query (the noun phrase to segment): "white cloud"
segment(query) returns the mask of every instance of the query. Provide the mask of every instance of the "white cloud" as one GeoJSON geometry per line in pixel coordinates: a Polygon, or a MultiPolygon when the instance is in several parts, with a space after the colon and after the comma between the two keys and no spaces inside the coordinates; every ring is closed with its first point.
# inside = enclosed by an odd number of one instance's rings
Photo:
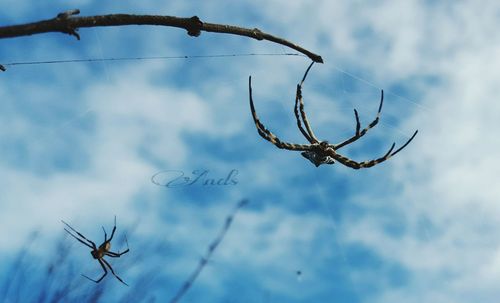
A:
{"type": "MultiPolygon", "coordinates": [[[[337,114],[337,101],[343,98],[314,90],[312,83],[327,83],[331,72],[338,66],[347,70],[361,70],[373,76],[369,81],[385,87],[407,86],[416,90],[403,93],[411,102],[413,94],[422,94],[417,106],[400,98],[388,97],[382,120],[387,123],[389,117],[396,119],[396,130],[409,134],[415,127],[421,131],[413,143],[385,166],[393,178],[383,177],[371,182],[391,182],[377,185],[377,194],[351,183],[370,175],[331,167],[329,178],[340,173],[354,189],[349,191],[350,203],[364,211],[343,209],[339,235],[348,255],[350,245],[361,245],[386,263],[401,266],[410,276],[403,284],[397,286],[373,268],[351,269],[356,282],[380,286],[370,297],[370,302],[457,302],[492,301],[498,298],[500,226],[498,155],[500,144],[498,133],[499,94],[500,42],[497,34],[499,5],[494,1],[427,4],[417,1],[378,1],[369,5],[345,1],[308,3],[304,1],[263,1],[249,5],[260,15],[254,26],[285,37],[323,55],[327,63],[315,67],[316,75],[304,91],[309,112],[318,134],[329,136],[331,127],[323,127],[333,119],[352,127],[352,111],[347,118],[337,114]],[[401,223],[398,236],[388,232],[387,225],[395,222],[401,223]],[[399,116],[407,117],[411,110],[412,114],[405,123],[399,116]],[[430,76],[434,77],[432,81],[420,80],[430,76]]],[[[143,158],[141,149],[147,148],[149,155],[162,163],[179,165],[188,161],[186,155],[192,149],[182,138],[182,132],[191,131],[210,136],[252,135],[253,140],[259,140],[247,111],[246,75],[254,75],[257,108],[263,118],[284,113],[291,122],[279,125],[270,118],[264,121],[272,130],[291,141],[301,137],[294,128],[291,106],[295,85],[306,65],[292,60],[274,63],[272,57],[250,67],[247,61],[234,63],[225,70],[234,76],[219,88],[212,82],[212,75],[207,75],[201,94],[172,86],[162,87],[152,84],[151,75],[158,75],[165,66],[148,64],[111,70],[108,82],[86,84],[82,94],[77,96],[92,111],[96,127],[85,139],[91,165],[82,172],[55,172],[45,177],[4,167],[1,172],[3,183],[1,220],[7,227],[0,230],[0,246],[5,247],[23,241],[21,235],[12,240],[11,234],[27,234],[32,226],[20,224],[20,212],[32,223],[60,229],[59,219],[79,214],[83,218],[95,216],[95,221],[106,222],[115,213],[131,215],[130,202],[139,191],[155,196],[147,180],[157,167],[143,158]]],[[[281,201],[280,208],[241,213],[217,255],[223,262],[248,261],[255,276],[260,276],[270,268],[275,275],[263,276],[264,281],[285,292],[286,280],[278,273],[289,269],[288,265],[311,259],[310,268],[320,267],[336,247],[320,240],[328,230],[325,217],[313,215],[299,216],[286,210],[288,201],[281,201]],[[261,230],[271,225],[268,235],[261,230]]],[[[259,141],[258,155],[265,155],[244,173],[251,175],[255,183],[246,187],[254,190],[259,187],[280,189],[279,178],[300,180],[302,166],[289,165],[290,154],[272,147],[264,149],[259,141]]],[[[184,237],[191,231],[184,224],[192,224],[196,219],[180,224],[161,223],[151,208],[151,218],[144,229],[150,231],[163,224],[171,228],[173,237],[184,237]]],[[[20,133],[36,127],[14,120],[10,126],[23,125],[16,131],[20,133]]],[[[281,190],[297,199],[304,192],[297,188],[281,190]]],[[[399,138],[394,130],[379,125],[384,136],[399,138]]],[[[212,5],[205,16],[217,20],[216,4],[212,5]]],[[[206,217],[212,218],[225,207],[215,207],[206,217]]],[[[15,99],[14,92],[2,93],[2,99],[15,99]]],[[[264,50],[268,45],[257,42],[249,46],[264,50]]],[[[188,265],[186,261],[173,268],[174,273],[188,265]]],[[[211,239],[210,232],[218,229],[218,224],[206,232],[205,239],[211,239]]],[[[200,222],[193,230],[204,230],[200,222]]],[[[203,250],[205,242],[197,244],[203,250]]],[[[240,16],[234,16],[234,25],[240,16]]]]}
{"type": "MultiPolygon", "coordinates": [[[[490,301],[498,296],[495,285],[498,280],[498,199],[500,193],[496,185],[500,182],[497,171],[500,162],[497,152],[500,146],[498,132],[499,92],[498,80],[500,42],[494,30],[499,25],[498,14],[500,7],[494,0],[480,3],[470,1],[424,5],[416,1],[403,2],[384,1],[369,5],[323,2],[308,6],[299,1],[289,5],[282,1],[265,1],[260,11],[272,20],[278,10],[281,18],[269,27],[286,28],[286,36],[325,56],[326,62],[322,69],[353,62],[374,72],[375,79],[369,80],[386,86],[433,75],[437,80],[423,85],[418,82],[418,89],[422,91],[421,107],[416,107],[400,98],[395,106],[410,108],[415,112],[407,123],[396,128],[409,134],[415,126],[420,132],[415,141],[393,163],[394,187],[404,188],[393,199],[386,198],[385,207],[393,208],[405,217],[404,236],[395,237],[386,231],[383,222],[392,220],[394,214],[369,213],[353,222],[345,222],[346,243],[361,243],[389,262],[396,262],[409,271],[410,279],[404,287],[394,287],[389,284],[371,300],[381,302],[464,302],[487,297],[490,301]],[[431,225],[427,231],[421,222],[422,218],[431,225]],[[429,237],[421,237],[422,232],[429,232],[429,237]],[[335,60],[336,55],[345,61],[335,60]]],[[[365,200],[383,201],[367,191],[365,200]]]]}
{"type": "MultiPolygon", "coordinates": [[[[21,172],[7,166],[2,171],[2,179],[9,190],[3,193],[3,201],[2,221],[7,222],[18,220],[19,210],[14,206],[21,204],[26,209],[38,209],[43,216],[32,217],[36,213],[27,213],[25,219],[39,225],[56,227],[60,219],[69,218],[77,214],[83,217],[93,217],[98,221],[109,219],[116,213],[126,213],[132,216],[129,206],[135,194],[146,188],[155,188],[149,181],[150,176],[159,169],[145,158],[141,153],[141,148],[148,150],[149,154],[169,165],[181,165],[187,161],[185,156],[188,148],[181,138],[183,132],[195,131],[210,134],[214,130],[211,111],[204,100],[192,92],[179,91],[174,88],[160,88],[149,83],[147,75],[150,71],[151,65],[146,64],[131,71],[120,71],[130,77],[120,77],[113,75],[114,83],[89,83],[85,94],[81,96],[88,107],[83,110],[85,114],[93,116],[93,125],[84,138],[84,154],[89,158],[80,160],[88,162],[88,166],[81,170],[65,172],[58,171],[57,167],[51,168],[48,173],[35,175],[28,171],[21,172]]],[[[17,135],[27,142],[35,142],[36,146],[43,146],[41,150],[28,148],[29,152],[28,156],[40,160],[38,153],[52,150],[57,153],[61,149],[73,153],[64,146],[54,145],[50,146],[52,140],[40,140],[30,132],[31,126],[17,129],[17,135]]],[[[3,234],[0,239],[13,244],[9,236],[17,227],[17,223],[1,230],[3,234]]],[[[54,130],[54,138],[68,126],[62,125],[54,130]]],[[[17,237],[18,244],[23,241],[23,237],[17,237]]],[[[16,97],[7,95],[8,100],[16,97]]],[[[25,228],[34,228],[30,225],[25,228]]]]}

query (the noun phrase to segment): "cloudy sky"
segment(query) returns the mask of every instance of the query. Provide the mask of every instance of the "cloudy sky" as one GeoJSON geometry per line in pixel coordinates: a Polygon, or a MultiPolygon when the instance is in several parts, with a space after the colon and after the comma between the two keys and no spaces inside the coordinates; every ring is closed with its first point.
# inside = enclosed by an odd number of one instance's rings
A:
{"type": "MultiPolygon", "coordinates": [[[[255,105],[262,122],[285,142],[304,143],[292,114],[295,90],[310,60],[281,45],[234,36],[205,33],[194,39],[181,29],[145,26],[81,29],[81,40],[58,33],[0,40],[0,61],[8,70],[0,75],[0,258],[0,280],[11,279],[13,265],[28,242],[30,259],[51,262],[61,251],[55,250],[60,237],[70,246],[67,252],[75,262],[58,266],[73,266],[75,279],[91,293],[97,288],[78,274],[98,277],[102,271],[83,245],[64,235],[62,219],[98,243],[102,238],[102,225],[111,230],[115,214],[118,222],[117,236],[128,235],[130,253],[112,263],[116,272],[133,287],[126,289],[109,274],[105,296],[119,298],[131,289],[163,301],[173,296],[195,267],[237,202],[245,198],[251,202],[240,210],[220,247],[185,298],[185,302],[495,302],[500,295],[500,228],[499,151],[500,77],[500,4],[496,1],[322,1],[206,1],[94,1],[90,0],[41,2],[4,0],[0,4],[0,26],[52,18],[66,9],[79,8],[82,16],[115,13],[155,14],[185,17],[196,15],[203,21],[255,28],[287,39],[321,55],[326,63],[314,65],[303,88],[307,113],[318,138],[337,143],[352,135],[356,126],[352,109],[357,108],[364,126],[376,115],[381,88],[386,92],[381,121],[365,138],[341,150],[344,155],[359,161],[380,157],[395,142],[401,146],[417,128],[420,132],[413,142],[397,156],[373,168],[356,171],[338,164],[316,168],[298,153],[280,150],[258,136],[250,114],[248,102],[248,75],[252,75],[255,105]],[[159,56],[198,56],[185,59],[106,61],[87,63],[12,65],[17,62],[159,56]],[[182,174],[193,181],[190,186],[161,186],[182,174]],[[149,285],[141,289],[133,288],[154,268],[149,285]],[[203,185],[204,181],[223,178],[227,185],[203,185]],[[213,55],[273,54],[275,55],[212,57],[213,55]],[[28,240],[34,231],[38,232],[34,241],[28,240]]],[[[32,274],[15,278],[40,288],[32,274]]]]}

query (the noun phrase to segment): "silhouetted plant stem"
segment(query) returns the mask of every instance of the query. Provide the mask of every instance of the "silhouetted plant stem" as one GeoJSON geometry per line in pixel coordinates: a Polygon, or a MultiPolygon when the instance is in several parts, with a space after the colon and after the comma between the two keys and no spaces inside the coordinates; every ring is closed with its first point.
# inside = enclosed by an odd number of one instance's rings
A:
{"type": "Polygon", "coordinates": [[[248,200],[243,200],[238,203],[234,209],[226,218],[225,223],[222,229],[219,234],[212,242],[209,246],[206,253],[200,260],[197,267],[190,276],[184,283],[181,288],[177,291],[176,295],[170,300],[170,303],[175,303],[179,301],[182,297],[190,288],[192,286],[199,275],[224,237],[231,225],[234,217],[239,209],[246,205],[248,202],[248,200]]]}

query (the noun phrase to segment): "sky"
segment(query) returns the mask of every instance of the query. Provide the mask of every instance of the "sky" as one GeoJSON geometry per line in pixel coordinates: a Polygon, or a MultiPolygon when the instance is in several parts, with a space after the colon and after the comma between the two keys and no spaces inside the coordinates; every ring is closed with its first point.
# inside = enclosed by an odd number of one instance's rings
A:
{"type": "MultiPolygon", "coordinates": [[[[316,1],[312,6],[310,1],[143,1],[45,1],[5,0],[0,3],[0,26],[50,19],[63,11],[79,7],[82,16],[115,13],[152,14],[186,17],[197,15],[202,21],[256,28],[293,42],[324,57],[324,64],[314,64],[302,89],[310,124],[320,139],[339,143],[355,131],[354,108],[365,126],[377,115],[381,88],[385,93],[381,122],[363,138],[338,152],[359,161],[381,157],[393,142],[400,147],[417,128],[418,136],[402,151],[388,161],[368,169],[354,170],[339,164],[316,167],[296,152],[280,150],[257,135],[248,104],[248,78],[251,74],[255,106],[262,123],[285,142],[307,143],[297,128],[293,112],[295,89],[311,60],[283,46],[242,37],[203,32],[199,37],[190,37],[182,29],[146,26],[80,29],[81,40],[58,33],[0,40],[0,61],[8,70],[0,75],[0,259],[0,285],[15,276],[18,284],[30,285],[30,292],[42,288],[43,266],[67,255],[72,261],[58,262],[58,271],[72,272],[72,287],[89,296],[100,292],[109,301],[140,293],[145,300],[167,301],[190,275],[238,202],[246,198],[250,203],[238,211],[224,239],[183,301],[188,302],[495,302],[500,295],[500,262],[499,151],[500,76],[500,4],[496,1],[316,1]],[[109,232],[117,215],[117,240],[112,249],[123,250],[125,234],[131,252],[111,262],[116,272],[131,286],[126,288],[110,275],[98,286],[79,275],[100,276],[101,269],[82,244],[64,234],[62,219],[97,243],[103,238],[101,225],[109,232]],[[10,65],[17,62],[157,56],[207,56],[199,58],[52,64],[10,65]],[[192,185],[163,186],[178,176],[190,178],[192,185]],[[204,185],[205,180],[227,179],[226,185],[204,185]],[[210,57],[223,54],[275,54],[250,56],[210,57]]],[[[35,301],[26,289],[18,289],[17,296],[35,301]]],[[[61,276],[53,276],[55,283],[63,283],[61,276]]]]}

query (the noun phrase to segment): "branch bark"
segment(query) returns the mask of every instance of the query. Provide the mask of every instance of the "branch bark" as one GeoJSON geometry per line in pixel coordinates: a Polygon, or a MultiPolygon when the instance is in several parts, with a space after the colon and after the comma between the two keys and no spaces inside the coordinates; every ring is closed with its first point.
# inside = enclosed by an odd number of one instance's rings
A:
{"type": "Polygon", "coordinates": [[[249,37],[258,40],[265,40],[286,46],[299,52],[305,55],[315,62],[323,63],[322,57],[298,45],[279,37],[263,32],[257,28],[252,29],[229,25],[202,22],[196,15],[190,18],[183,18],[171,16],[149,15],[113,14],[81,17],[74,17],[81,12],[77,9],[73,9],[59,14],[54,18],[26,24],[0,27],[0,39],[18,37],[53,32],[58,32],[68,34],[74,36],[80,41],[80,36],[78,33],[79,28],[113,26],[140,25],[153,25],[182,28],[185,29],[190,36],[196,37],[200,35],[202,31],[208,32],[229,34],[249,37]]]}

